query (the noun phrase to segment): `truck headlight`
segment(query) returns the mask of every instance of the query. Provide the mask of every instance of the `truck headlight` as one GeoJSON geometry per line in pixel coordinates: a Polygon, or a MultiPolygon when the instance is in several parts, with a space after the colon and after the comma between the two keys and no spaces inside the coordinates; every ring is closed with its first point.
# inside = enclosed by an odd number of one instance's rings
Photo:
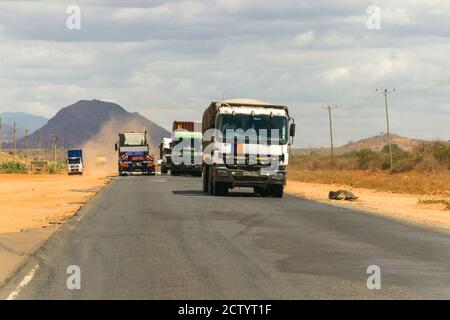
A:
{"type": "Polygon", "coordinates": [[[273,177],[274,179],[279,180],[283,180],[284,176],[284,173],[280,172],[276,173],[273,177]]]}
{"type": "Polygon", "coordinates": [[[228,176],[229,174],[227,170],[225,169],[217,169],[217,175],[220,176],[228,176]]]}

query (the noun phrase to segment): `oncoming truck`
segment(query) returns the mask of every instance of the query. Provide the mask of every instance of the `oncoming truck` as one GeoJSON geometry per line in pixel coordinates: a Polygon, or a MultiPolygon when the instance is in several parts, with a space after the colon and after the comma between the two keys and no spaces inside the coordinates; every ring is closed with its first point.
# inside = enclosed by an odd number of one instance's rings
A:
{"type": "Polygon", "coordinates": [[[83,174],[83,154],[81,149],[69,149],[67,152],[67,159],[68,173],[69,175],[74,174],[83,174]]]}
{"type": "Polygon", "coordinates": [[[167,173],[168,171],[171,167],[171,161],[172,143],[172,139],[170,138],[163,138],[160,143],[159,147],[161,164],[161,173],[167,173]]]}
{"type": "Polygon", "coordinates": [[[119,133],[119,141],[115,145],[115,149],[118,153],[118,171],[119,175],[129,175],[134,174],[151,175],[155,175],[155,165],[154,156],[149,153],[149,145],[147,139],[147,131],[143,132],[127,132],[119,133]]]}
{"type": "Polygon", "coordinates": [[[252,187],[254,192],[263,196],[282,197],[286,180],[286,170],[289,159],[289,150],[295,134],[295,124],[286,106],[278,105],[250,99],[236,99],[211,103],[205,110],[202,123],[203,141],[203,191],[213,195],[220,196],[227,195],[229,190],[238,187],[252,187]]]}
{"type": "Polygon", "coordinates": [[[202,176],[202,142],[201,123],[189,121],[174,121],[172,128],[172,142],[171,165],[171,175],[187,174],[195,176],[202,176]]]}

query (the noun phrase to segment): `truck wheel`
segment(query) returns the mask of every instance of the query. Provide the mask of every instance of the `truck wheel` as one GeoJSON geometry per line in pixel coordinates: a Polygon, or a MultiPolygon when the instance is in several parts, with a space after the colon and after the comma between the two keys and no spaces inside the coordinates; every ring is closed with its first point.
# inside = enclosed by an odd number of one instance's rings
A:
{"type": "Polygon", "coordinates": [[[213,194],[213,174],[212,170],[213,171],[212,167],[210,167],[208,168],[207,183],[207,193],[211,195],[213,194]]]}
{"type": "Polygon", "coordinates": [[[223,183],[217,182],[213,182],[213,195],[216,196],[226,196],[228,193],[228,187],[223,183]]]}
{"type": "Polygon", "coordinates": [[[203,192],[208,193],[208,169],[205,165],[205,167],[203,167],[203,175],[202,179],[203,185],[203,192]]]}
{"type": "Polygon", "coordinates": [[[260,196],[265,197],[268,195],[268,192],[266,188],[260,187],[254,187],[254,193],[260,195],[260,196]]]}
{"type": "Polygon", "coordinates": [[[165,165],[161,165],[161,173],[166,174],[167,174],[167,167],[165,165]]]}
{"type": "Polygon", "coordinates": [[[282,185],[274,185],[270,187],[270,195],[277,198],[281,198],[283,197],[284,189],[282,185]]]}

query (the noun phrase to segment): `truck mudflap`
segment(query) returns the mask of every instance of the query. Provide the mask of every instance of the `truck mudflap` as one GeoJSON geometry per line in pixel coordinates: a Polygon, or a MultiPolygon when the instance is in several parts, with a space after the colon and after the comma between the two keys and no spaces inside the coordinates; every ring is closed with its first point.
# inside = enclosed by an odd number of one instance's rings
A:
{"type": "Polygon", "coordinates": [[[136,174],[155,175],[155,166],[156,168],[155,162],[151,161],[152,162],[139,162],[123,161],[119,161],[119,174],[121,175],[132,174],[136,174]]]}

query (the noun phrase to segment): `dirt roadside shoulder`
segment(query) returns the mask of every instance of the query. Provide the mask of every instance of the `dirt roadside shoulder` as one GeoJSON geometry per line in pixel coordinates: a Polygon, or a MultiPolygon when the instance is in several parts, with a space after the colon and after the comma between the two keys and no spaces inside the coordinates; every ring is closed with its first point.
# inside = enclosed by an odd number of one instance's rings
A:
{"type": "Polygon", "coordinates": [[[436,203],[434,204],[420,204],[419,200],[435,199],[435,197],[427,195],[417,195],[394,193],[361,188],[357,188],[345,185],[316,183],[293,181],[288,181],[286,188],[287,193],[309,199],[343,207],[362,210],[371,213],[418,225],[426,226],[450,231],[450,211],[445,204],[436,203]],[[354,201],[349,201],[329,200],[328,195],[329,191],[335,191],[340,189],[344,189],[352,192],[359,198],[354,201]]]}
{"type": "Polygon", "coordinates": [[[111,177],[106,176],[78,176],[56,175],[6,175],[0,175],[0,287],[17,271],[27,258],[59,229],[60,225],[71,218],[104,187],[111,181],[111,177]]]}

